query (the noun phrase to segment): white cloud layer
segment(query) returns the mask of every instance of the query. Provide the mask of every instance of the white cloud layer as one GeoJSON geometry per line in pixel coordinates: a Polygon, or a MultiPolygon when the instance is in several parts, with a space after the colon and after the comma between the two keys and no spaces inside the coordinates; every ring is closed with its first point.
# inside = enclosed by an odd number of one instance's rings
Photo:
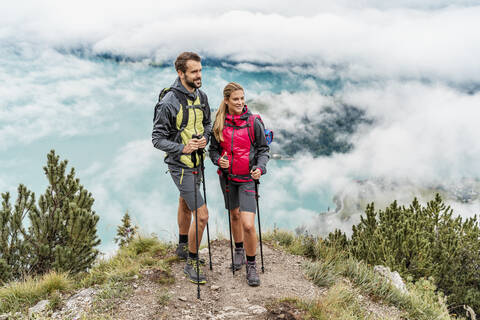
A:
{"type": "Polygon", "coordinates": [[[476,141],[480,134],[480,127],[476,125],[480,115],[480,93],[467,94],[443,85],[428,85],[417,82],[391,82],[382,87],[348,86],[333,97],[326,97],[315,91],[293,94],[285,92],[277,95],[267,93],[257,96],[256,100],[271,106],[263,116],[268,125],[273,128],[279,128],[294,132],[304,116],[320,121],[325,114],[321,112],[325,107],[338,108],[343,103],[365,110],[365,117],[374,120],[373,125],[367,125],[359,129],[353,138],[354,149],[348,153],[313,159],[308,155],[299,159],[296,164],[299,174],[295,181],[306,189],[334,181],[356,177],[387,177],[400,180],[407,179],[418,182],[437,181],[447,178],[456,179],[466,176],[477,176],[480,169],[480,147],[476,141]],[[309,173],[316,172],[315,176],[309,173]]]}
{"type": "Polygon", "coordinates": [[[309,72],[333,68],[337,75],[356,81],[383,78],[439,78],[446,82],[467,83],[480,81],[480,43],[477,32],[480,28],[480,5],[474,1],[396,1],[385,4],[380,1],[342,1],[333,6],[311,1],[292,7],[290,3],[248,1],[244,2],[204,1],[171,2],[160,5],[153,1],[136,1],[134,5],[114,1],[84,1],[77,3],[57,1],[32,2],[18,1],[3,6],[0,11],[0,38],[10,44],[24,41],[65,48],[88,47],[95,53],[110,53],[136,57],[153,57],[157,60],[170,62],[180,51],[195,50],[206,56],[247,62],[313,64],[309,72]]]}
{"type": "MultiPolygon", "coordinates": [[[[479,117],[480,92],[468,93],[465,88],[479,88],[480,78],[480,5],[477,1],[415,0],[393,1],[340,1],[330,4],[314,1],[302,2],[292,7],[291,2],[257,1],[195,1],[159,3],[154,1],[136,1],[134,5],[116,1],[20,1],[0,3],[0,151],[16,147],[26,147],[42,139],[57,137],[103,136],[107,133],[122,131],[121,125],[135,126],[146,105],[151,115],[153,91],[143,81],[150,69],[146,63],[111,64],[59,53],[58,48],[91,50],[93,54],[109,53],[170,62],[180,52],[186,50],[199,51],[203,56],[242,63],[229,66],[243,72],[270,71],[272,78],[248,77],[246,97],[269,106],[263,118],[271,128],[294,131],[304,116],[320,121],[324,107],[338,108],[342,102],[362,109],[374,124],[361,127],[352,138],[354,148],[350,153],[315,158],[305,153],[286,166],[275,166],[261,186],[268,194],[262,201],[266,224],[271,226],[276,220],[291,225],[308,223],[320,210],[299,206],[295,210],[284,209],[298,204],[295,194],[348,193],[361,198],[363,189],[351,180],[367,178],[389,179],[401,184],[385,190],[376,185],[369,186],[373,198],[387,202],[395,198],[408,203],[417,187],[464,177],[480,177],[479,117]],[[275,91],[274,77],[283,77],[287,73],[302,90],[275,91]],[[331,96],[323,95],[329,88],[318,85],[317,80],[334,80],[338,78],[342,87],[331,96]]],[[[104,162],[92,157],[90,166],[78,174],[86,186],[94,195],[96,210],[105,217],[108,230],[112,233],[126,209],[149,231],[173,235],[176,228],[176,191],[168,175],[147,191],[141,186],[151,179],[151,170],[164,169],[161,153],[153,148],[149,139],[140,139],[138,132],[149,134],[151,123],[143,122],[133,141],[127,142],[104,162]]],[[[211,192],[211,216],[217,230],[225,231],[220,194],[211,192]]],[[[222,85],[229,81],[218,70],[211,73],[209,93],[211,102],[219,99],[222,85]]],[[[157,69],[159,74],[148,80],[158,86],[171,84],[175,75],[173,70],[157,69]]],[[[478,203],[461,205],[455,203],[462,215],[469,216],[478,209],[478,203]]],[[[14,176],[1,172],[0,189],[15,181],[14,176]]],[[[206,188],[218,191],[218,182],[212,172],[206,188]]],[[[342,226],[343,222],[335,219],[325,222],[326,229],[342,226]]],[[[5,155],[1,160],[2,168],[10,169],[5,155]]],[[[352,219],[343,228],[350,229],[352,219]]]]}

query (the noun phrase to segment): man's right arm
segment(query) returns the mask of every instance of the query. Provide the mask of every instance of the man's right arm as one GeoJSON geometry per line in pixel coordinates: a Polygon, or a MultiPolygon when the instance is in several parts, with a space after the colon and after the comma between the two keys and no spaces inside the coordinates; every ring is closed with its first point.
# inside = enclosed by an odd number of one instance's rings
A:
{"type": "Polygon", "coordinates": [[[184,146],[183,144],[173,141],[168,140],[176,131],[175,127],[176,121],[175,115],[173,113],[173,106],[167,103],[159,102],[155,108],[155,117],[153,122],[152,141],[154,147],[172,155],[178,155],[182,153],[184,146]]]}

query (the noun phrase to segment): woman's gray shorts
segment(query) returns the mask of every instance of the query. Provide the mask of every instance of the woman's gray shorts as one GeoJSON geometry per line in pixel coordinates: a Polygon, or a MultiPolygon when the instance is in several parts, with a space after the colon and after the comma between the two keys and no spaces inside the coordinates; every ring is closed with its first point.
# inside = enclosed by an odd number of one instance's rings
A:
{"type": "Polygon", "coordinates": [[[204,204],[204,200],[200,192],[200,186],[202,179],[202,173],[200,169],[198,169],[196,195],[197,193],[197,206],[195,207],[194,177],[193,171],[194,173],[195,169],[175,167],[173,166],[169,166],[169,170],[170,174],[180,193],[180,195],[186,202],[188,208],[192,211],[200,207],[204,204]]]}
{"type": "Polygon", "coordinates": [[[221,188],[224,196],[225,206],[226,209],[234,209],[239,207],[241,212],[244,211],[256,213],[255,185],[253,181],[247,182],[239,182],[229,181],[229,188],[228,197],[225,188],[225,179],[223,175],[219,176],[221,188]],[[230,199],[230,203],[228,203],[228,198],[230,199]]]}

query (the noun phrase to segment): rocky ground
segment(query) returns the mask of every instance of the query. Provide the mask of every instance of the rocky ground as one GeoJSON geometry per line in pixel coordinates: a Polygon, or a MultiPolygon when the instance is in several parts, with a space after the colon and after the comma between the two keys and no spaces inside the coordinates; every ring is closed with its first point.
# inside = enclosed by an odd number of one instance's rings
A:
{"type": "MultiPolygon", "coordinates": [[[[213,268],[211,272],[208,267],[208,253],[201,255],[207,259],[206,274],[208,283],[200,286],[200,299],[197,299],[197,286],[186,279],[183,273],[184,262],[177,262],[172,265],[175,282],[165,290],[164,295],[169,297],[168,301],[157,308],[139,307],[149,305],[159,305],[158,298],[154,293],[157,289],[147,280],[139,286],[131,297],[119,306],[117,315],[119,319],[254,319],[265,319],[267,315],[267,305],[277,299],[289,297],[296,297],[307,300],[311,300],[320,297],[324,291],[314,285],[306,279],[302,270],[304,259],[298,256],[294,256],[268,246],[263,246],[265,274],[260,273],[261,283],[260,287],[251,287],[246,284],[245,266],[233,275],[230,268],[231,260],[229,241],[222,241],[212,241],[211,246],[213,268]]],[[[260,254],[257,255],[259,271],[261,267],[260,254]]]]}
{"type": "MultiPolygon", "coordinates": [[[[44,300],[30,310],[30,314],[39,314],[35,319],[116,319],[123,320],[186,319],[303,319],[303,313],[288,302],[277,302],[283,298],[296,298],[306,302],[323,299],[328,289],[317,287],[305,277],[302,265],[307,259],[289,254],[284,251],[265,244],[263,248],[265,273],[261,273],[261,263],[259,251],[257,257],[261,283],[260,287],[249,287],[246,282],[245,266],[233,275],[230,267],[231,261],[229,241],[225,240],[213,240],[211,244],[213,270],[208,269],[208,249],[201,250],[201,257],[206,258],[207,264],[204,268],[207,278],[207,284],[201,285],[200,299],[197,298],[197,286],[189,281],[182,272],[185,262],[177,261],[172,263],[172,274],[154,268],[141,271],[141,276],[136,276],[132,282],[122,285],[121,290],[127,292],[119,297],[103,297],[101,289],[87,288],[75,293],[69,297],[64,297],[61,309],[43,318],[42,314],[48,301],[44,300]]],[[[401,319],[401,312],[392,307],[388,307],[373,301],[368,297],[358,296],[365,310],[376,319],[401,319]]],[[[350,288],[348,281],[344,280],[350,288]]]]}

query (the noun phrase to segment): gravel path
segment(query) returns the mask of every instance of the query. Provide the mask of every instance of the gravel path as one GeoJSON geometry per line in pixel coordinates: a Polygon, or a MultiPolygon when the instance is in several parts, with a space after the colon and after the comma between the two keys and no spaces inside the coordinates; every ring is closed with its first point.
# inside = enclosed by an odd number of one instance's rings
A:
{"type": "Polygon", "coordinates": [[[117,316],[125,319],[265,319],[267,315],[266,305],[275,299],[293,297],[309,300],[317,298],[323,293],[325,289],[318,288],[305,278],[302,268],[304,258],[292,255],[265,245],[263,246],[264,256],[265,274],[261,273],[260,253],[256,254],[261,283],[260,287],[251,287],[246,284],[245,266],[233,276],[230,267],[231,261],[229,241],[225,240],[215,240],[211,242],[213,272],[208,268],[208,254],[201,254],[207,261],[205,269],[207,278],[207,284],[201,286],[201,299],[197,299],[197,286],[189,281],[183,273],[184,262],[177,262],[172,265],[172,270],[176,282],[166,288],[151,281],[147,277],[139,283],[132,296],[119,306],[117,316]],[[165,303],[161,303],[161,296],[169,295],[169,299],[165,303]]]}

